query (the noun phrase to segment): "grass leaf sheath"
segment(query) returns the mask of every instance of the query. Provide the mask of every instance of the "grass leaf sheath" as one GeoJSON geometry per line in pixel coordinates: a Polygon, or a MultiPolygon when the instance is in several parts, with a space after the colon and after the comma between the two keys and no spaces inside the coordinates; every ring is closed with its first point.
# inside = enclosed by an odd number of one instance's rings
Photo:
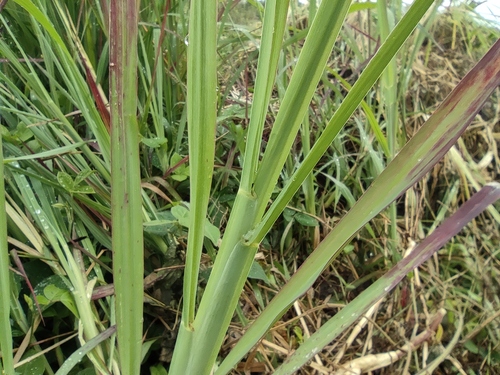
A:
{"type": "Polygon", "coordinates": [[[121,370],[123,374],[138,374],[140,371],[143,323],[143,280],[144,266],[142,222],[143,222],[140,177],[139,138],[137,118],[137,47],[139,0],[112,0],[110,4],[110,74],[111,154],[112,193],[111,197],[112,219],[113,268],[116,304],[117,333],[121,370]]]}

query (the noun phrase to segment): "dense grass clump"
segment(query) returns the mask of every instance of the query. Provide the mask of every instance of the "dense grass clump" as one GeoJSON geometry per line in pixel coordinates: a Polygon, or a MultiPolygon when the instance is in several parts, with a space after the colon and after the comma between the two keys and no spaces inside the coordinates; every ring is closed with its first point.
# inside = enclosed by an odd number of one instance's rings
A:
{"type": "Polygon", "coordinates": [[[404,4],[373,3],[304,5],[293,2],[216,1],[94,2],[13,0],[0,6],[0,105],[3,159],[1,173],[5,204],[0,263],[2,297],[0,331],[3,371],[36,374],[127,374],[206,373],[290,373],[309,374],[377,370],[381,374],[427,373],[446,374],[500,373],[500,337],[498,333],[500,262],[500,206],[482,196],[481,211],[460,211],[484,185],[500,180],[499,97],[494,78],[479,75],[496,62],[500,28],[482,20],[464,5],[439,10],[426,0],[409,11],[404,4]],[[401,261],[433,232],[445,239],[410,265],[401,261]],[[357,307],[348,322],[330,339],[319,329],[357,307]],[[325,344],[293,357],[316,331],[325,344]],[[437,229],[452,212],[460,229],[437,229]],[[466,91],[476,93],[486,104],[463,102],[466,91]],[[459,83],[490,48],[480,67],[459,83]],[[458,138],[446,147],[432,137],[447,139],[458,138]]]}

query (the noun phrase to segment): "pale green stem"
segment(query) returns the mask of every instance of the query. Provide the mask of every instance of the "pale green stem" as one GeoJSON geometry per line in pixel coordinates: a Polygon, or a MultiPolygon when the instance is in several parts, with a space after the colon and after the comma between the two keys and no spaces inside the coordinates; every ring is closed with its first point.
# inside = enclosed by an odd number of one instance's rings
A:
{"type": "Polygon", "coordinates": [[[0,135],[0,347],[2,355],[3,371],[6,375],[14,375],[13,358],[13,351],[12,336],[10,318],[10,277],[7,235],[7,218],[6,211],[5,190],[4,167],[2,138],[0,135]]]}
{"type": "MultiPolygon", "coordinates": [[[[242,243],[243,235],[251,229],[260,219],[266,206],[294,138],[289,132],[296,134],[331,51],[349,6],[348,0],[334,3],[323,2],[311,28],[312,37],[307,40],[288,89],[290,92],[281,107],[285,114],[278,117],[275,124],[281,130],[273,135],[267,148],[267,162],[271,168],[267,175],[261,164],[257,173],[254,188],[260,191],[256,194],[242,183],[233,208],[220,249],[193,325],[188,331],[181,326],[171,369],[172,374],[193,374],[200,375],[210,373],[239,297],[258,246],[254,244],[249,246],[242,243]],[[292,129],[285,129],[289,124],[293,125],[292,129]]],[[[265,14],[264,24],[270,22],[275,24],[274,33],[283,33],[276,25],[282,26],[283,22],[273,21],[283,12],[276,12],[268,19],[269,12],[265,14]]],[[[250,171],[245,164],[243,174],[250,173],[247,184],[252,183],[251,176],[255,174],[255,164],[249,161],[250,171]]],[[[262,47],[265,51],[265,43],[275,44],[271,34],[263,36],[262,47]]],[[[257,145],[248,143],[246,147],[254,151],[259,149],[261,139],[256,137],[257,145]]],[[[281,5],[278,1],[275,6],[281,5]]]]}
{"type": "Polygon", "coordinates": [[[183,291],[183,310],[182,323],[185,328],[189,330],[194,318],[198,284],[199,269],[204,237],[204,228],[210,194],[215,152],[216,111],[217,93],[216,54],[217,0],[193,0],[191,3],[189,28],[187,94],[187,115],[189,140],[190,172],[190,220],[188,236],[188,248],[186,254],[186,262],[183,291]]]}
{"type": "MultiPolygon", "coordinates": [[[[381,77],[381,106],[386,122],[386,130],[390,153],[390,162],[398,150],[397,139],[398,130],[397,82],[397,69],[396,60],[394,57],[387,66],[381,77]]],[[[377,0],[377,8],[379,19],[378,23],[381,40],[385,41],[390,33],[390,31],[393,27],[394,21],[390,12],[387,6],[387,0],[377,0]]],[[[388,245],[391,252],[393,262],[399,261],[400,257],[397,251],[399,243],[397,229],[397,203],[393,202],[389,207],[390,227],[390,239],[388,245]]]]}
{"type": "Polygon", "coordinates": [[[141,361],[143,310],[143,249],[142,208],[139,150],[139,139],[137,119],[137,44],[139,0],[112,0],[110,4],[110,92],[112,163],[111,177],[112,181],[112,221],[113,269],[116,300],[117,333],[121,370],[123,374],[139,374],[141,361]]]}

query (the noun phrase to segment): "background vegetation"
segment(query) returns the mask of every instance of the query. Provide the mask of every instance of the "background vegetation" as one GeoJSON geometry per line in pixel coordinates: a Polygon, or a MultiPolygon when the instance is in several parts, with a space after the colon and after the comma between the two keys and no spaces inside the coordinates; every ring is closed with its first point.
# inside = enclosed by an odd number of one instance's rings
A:
{"type": "MultiPolygon", "coordinates": [[[[10,314],[16,371],[26,374],[121,372],[113,330],[116,322],[111,235],[111,153],[108,87],[112,86],[110,71],[108,8],[105,3],[63,1],[8,1],[0,15],[0,102],[10,266],[10,314]]],[[[390,160],[415,133],[462,78],[500,36],[498,27],[482,20],[470,10],[470,3],[430,12],[394,60],[393,76],[384,76],[365,98],[363,109],[355,112],[261,244],[219,356],[224,359],[246,328],[362,194],[390,160]],[[373,131],[379,126],[385,133],[381,138],[373,131]],[[397,130],[385,137],[392,122],[397,130]]],[[[418,373],[431,363],[435,374],[500,374],[500,224],[498,204],[476,219],[435,256],[371,309],[366,318],[323,350],[300,373],[331,373],[356,358],[382,365],[388,352],[401,359],[380,369],[379,374],[418,373]],[[395,352],[411,342],[414,350],[395,352]]],[[[186,100],[188,20],[187,1],[143,1],[139,12],[137,121],[142,202],[140,217],[144,222],[144,324],[141,371],[146,374],[163,374],[171,361],[183,303],[183,271],[185,266],[191,200],[186,100]]],[[[321,325],[399,261],[413,244],[422,240],[485,183],[500,180],[499,133],[499,92],[495,92],[458,143],[432,171],[389,208],[366,225],[310,289],[275,325],[235,371],[269,373],[321,325]]],[[[239,188],[255,84],[263,7],[257,2],[228,1],[220,3],[216,60],[218,94],[215,160],[197,288],[202,295],[239,188]]],[[[375,6],[352,7],[333,50],[272,197],[279,192],[322,131],[386,36],[375,6]]],[[[292,3],[263,135],[265,146],[316,8],[292,3]]],[[[392,16],[398,21],[405,8],[394,3],[392,16]]]]}

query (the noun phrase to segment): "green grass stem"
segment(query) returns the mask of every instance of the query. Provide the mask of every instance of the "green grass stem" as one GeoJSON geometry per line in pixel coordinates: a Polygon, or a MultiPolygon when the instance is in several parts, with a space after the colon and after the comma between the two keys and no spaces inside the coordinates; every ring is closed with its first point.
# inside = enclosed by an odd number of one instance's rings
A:
{"type": "Polygon", "coordinates": [[[261,152],[261,142],[266,115],[267,115],[269,102],[274,85],[278,64],[286,21],[286,17],[288,9],[289,0],[279,1],[272,0],[266,4],[264,16],[265,20],[263,26],[263,37],[259,55],[255,88],[254,102],[252,104],[249,128],[240,188],[249,193],[252,191],[261,152]]]}
{"type": "Polygon", "coordinates": [[[462,206],[439,227],[416,247],[410,254],[371,285],[337,314],[321,327],[310,337],[276,370],[275,375],[293,374],[302,366],[342,333],[364,313],[379,300],[397,286],[400,281],[410,272],[426,261],[437,251],[442,247],[466,225],[485,210],[488,206],[500,199],[500,184],[492,183],[487,185],[462,206]]]}
{"type": "MultiPolygon", "coordinates": [[[[381,104],[380,107],[386,122],[386,131],[390,153],[390,162],[399,149],[397,142],[399,129],[398,100],[398,75],[396,58],[393,58],[389,63],[382,74],[380,82],[382,95],[380,99],[381,104]]],[[[377,12],[379,19],[377,24],[382,42],[386,40],[394,26],[394,14],[388,7],[387,0],[377,0],[377,12]]],[[[388,247],[391,252],[393,262],[397,262],[401,258],[397,251],[399,243],[397,229],[397,210],[395,202],[389,206],[390,230],[390,240],[388,243],[388,247]]]]}
{"type": "Polygon", "coordinates": [[[478,64],[474,67],[411,140],[404,147],[364,194],[312,253],[249,328],[220,366],[216,374],[225,374],[236,364],[239,359],[251,349],[279,317],[283,315],[291,304],[308,290],[324,269],[340,252],[358,231],[395,199],[415,183],[437,163],[458,139],[496,87],[500,84],[500,41],[498,41],[478,64]]]}
{"type": "MultiPolygon", "coordinates": [[[[497,103],[487,96],[499,85],[500,48],[498,43],[431,116],[434,104],[445,97],[433,78],[446,70],[454,79],[498,39],[497,31],[448,8],[444,13],[434,0],[415,0],[410,8],[399,0],[353,1],[310,1],[308,6],[287,0],[247,1],[186,0],[77,2],[63,0],[13,0],[0,4],[0,103],[2,140],[0,205],[5,207],[0,223],[0,373],[25,372],[39,366],[48,374],[89,371],[101,374],[157,374],[227,374],[247,355],[246,363],[267,361],[255,346],[295,300],[314,287],[316,297],[324,291],[322,282],[335,277],[340,281],[331,298],[348,301],[353,294],[360,295],[309,339],[307,330],[287,325],[300,348],[286,360],[277,352],[266,364],[280,374],[295,372],[327,342],[345,331],[371,303],[388,292],[410,269],[425,260],[453,231],[432,233],[455,207],[494,176],[496,142],[490,133],[497,103]],[[436,176],[411,189],[395,207],[394,201],[444,155],[461,134],[458,145],[446,156],[459,173],[436,176]],[[423,242],[409,261],[399,262],[398,232],[411,239],[431,231],[431,244],[423,242]],[[246,332],[233,349],[220,351],[232,321],[246,332]],[[42,318],[50,322],[55,343],[39,345],[42,318]],[[170,369],[156,353],[175,344],[170,369]],[[177,337],[157,339],[166,323],[178,333],[177,337]],[[61,337],[74,327],[79,328],[69,347],[61,337]],[[23,289],[29,279],[38,303],[23,289]],[[24,280],[10,268],[7,249],[24,280]],[[358,289],[371,280],[375,283],[361,295],[358,289]],[[391,223],[391,236],[384,236],[387,216],[391,223]],[[491,105],[480,110],[482,121],[475,114],[486,99],[491,105]],[[383,254],[393,255],[392,272],[383,254]],[[482,146],[468,153],[467,148],[475,141],[482,146]],[[345,249],[342,262],[329,263],[345,249]],[[415,136],[401,149],[409,131],[415,136]],[[474,129],[462,133],[474,117],[474,129]],[[216,226],[225,234],[219,244],[216,226]],[[354,274],[345,278],[345,264],[354,274]],[[375,216],[390,205],[386,216],[375,216]],[[460,60],[449,57],[459,49],[460,60]],[[444,59],[437,49],[446,48],[444,59]],[[168,304],[162,312],[156,305],[168,304]]],[[[496,270],[488,257],[496,256],[498,208],[490,205],[477,223],[480,233],[470,228],[432,262],[436,273],[420,273],[404,282],[413,299],[420,278],[432,301],[454,307],[462,299],[479,314],[465,313],[466,350],[477,344],[479,357],[493,360],[498,351],[493,326],[479,324],[496,309],[476,268],[496,270]],[[484,327],[492,344],[487,349],[475,335],[484,327]],[[450,289],[445,280],[461,280],[450,289]],[[444,282],[434,284],[436,274],[444,282]]],[[[473,196],[460,210],[466,213],[452,222],[459,229],[488,202],[484,191],[499,189],[494,183],[473,196]]],[[[432,307],[401,300],[403,286],[390,299],[418,316],[432,307]]]]}
{"type": "MultiPolygon", "coordinates": [[[[280,111],[286,113],[278,116],[267,150],[272,150],[263,160],[268,160],[265,167],[261,165],[257,172],[254,185],[251,191],[240,189],[220,249],[193,325],[192,333],[181,328],[176,351],[189,353],[189,358],[196,357],[198,361],[178,362],[174,354],[173,373],[198,374],[206,374],[210,373],[235,307],[258,246],[254,244],[247,246],[241,242],[242,237],[259,219],[267,203],[284,162],[288,155],[290,146],[307,110],[308,105],[318,81],[322,73],[349,6],[347,1],[333,3],[323,2],[314,21],[307,41],[302,52],[280,111]],[[286,127],[293,124],[292,129],[286,127]],[[268,173],[263,172],[269,167],[268,173]]],[[[278,28],[282,23],[283,11],[276,11],[272,5],[270,11],[265,13],[264,28],[269,34],[274,30],[278,33],[278,28]],[[276,28],[266,27],[266,23],[276,24],[276,28]]],[[[272,35],[264,36],[262,50],[267,51],[265,43],[276,45],[279,39],[273,40],[272,35]]],[[[258,147],[249,143],[247,147],[254,154],[258,147]]],[[[260,145],[259,128],[253,140],[260,145]]],[[[267,72],[272,72],[275,68],[270,65],[267,72]]],[[[254,174],[253,169],[242,172],[254,174]]],[[[257,119],[255,125],[263,120],[257,119]]],[[[270,60],[276,62],[276,58],[270,60]]]]}
{"type": "Polygon", "coordinates": [[[433,0],[416,0],[412,6],[390,34],[367,66],[327,125],[324,131],[316,141],[312,148],[273,203],[258,226],[245,236],[245,240],[250,243],[255,242],[259,243],[279,216],[295,193],[335,138],[354,111],[359,105],[369,90],[380,76],[385,68],[417,25],[419,21],[433,2],[433,0]]]}
{"type": "Polygon", "coordinates": [[[188,50],[187,103],[187,112],[190,165],[190,220],[188,236],[188,248],[186,254],[186,265],[184,277],[183,308],[182,322],[186,329],[191,329],[191,325],[194,320],[198,283],[199,267],[203,247],[204,229],[210,195],[214,163],[217,99],[216,33],[217,27],[217,0],[196,0],[191,2],[188,50]]]}
{"type": "Polygon", "coordinates": [[[349,8],[349,1],[338,1],[334,2],[321,2],[317,14],[313,21],[295,68],[269,138],[269,141],[255,178],[254,187],[255,193],[259,200],[258,207],[259,216],[263,214],[285,161],[289,154],[290,149],[305,115],[314,92],[325,67],[346,15],[349,8]]]}
{"type": "Polygon", "coordinates": [[[0,135],[0,346],[2,357],[3,371],[0,365],[0,370],[7,375],[14,375],[12,332],[10,320],[10,272],[9,267],[10,263],[9,258],[7,235],[7,219],[6,208],[5,189],[4,166],[2,137],[0,135]]]}
{"type": "Polygon", "coordinates": [[[136,374],[140,372],[143,325],[143,279],[144,265],[141,186],[139,150],[139,139],[137,119],[137,44],[139,1],[133,0],[113,0],[110,4],[110,111],[111,114],[112,164],[111,172],[112,186],[111,204],[112,208],[112,225],[113,267],[116,302],[117,335],[121,370],[123,374],[136,374]]]}

